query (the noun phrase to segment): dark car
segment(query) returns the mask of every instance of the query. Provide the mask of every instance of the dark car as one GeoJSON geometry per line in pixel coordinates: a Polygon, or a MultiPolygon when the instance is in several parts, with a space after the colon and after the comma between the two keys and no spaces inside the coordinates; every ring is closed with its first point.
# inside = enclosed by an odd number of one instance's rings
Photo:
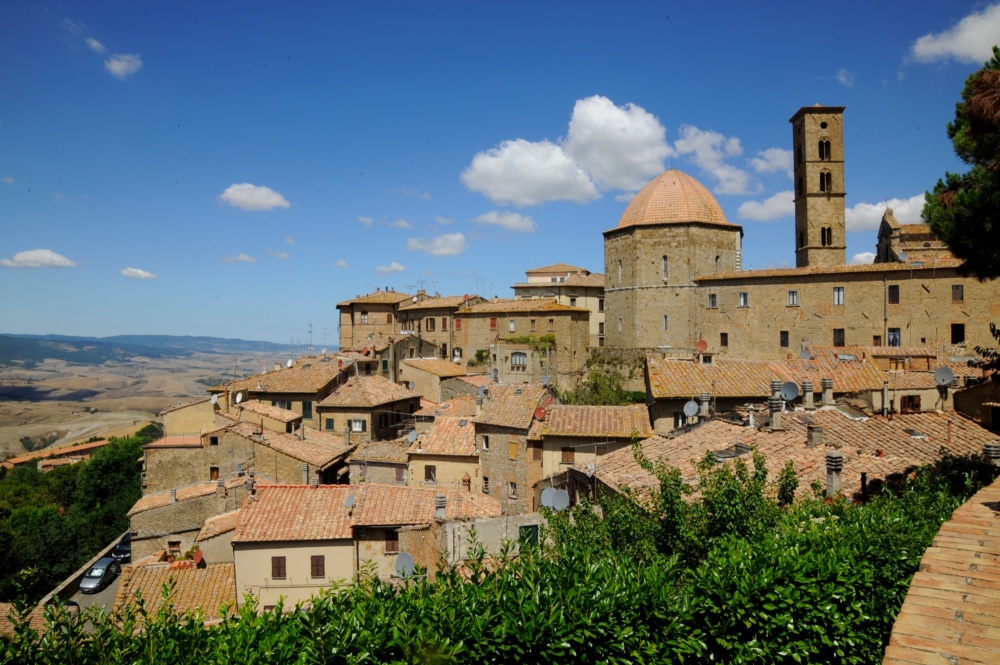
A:
{"type": "Polygon", "coordinates": [[[96,593],[108,586],[120,573],[120,564],[114,559],[110,557],[104,557],[95,563],[87,572],[81,581],[79,586],[80,592],[85,594],[96,593]]]}
{"type": "Polygon", "coordinates": [[[131,555],[130,540],[127,540],[128,536],[126,535],[111,551],[110,556],[121,564],[130,562],[131,555]]]}

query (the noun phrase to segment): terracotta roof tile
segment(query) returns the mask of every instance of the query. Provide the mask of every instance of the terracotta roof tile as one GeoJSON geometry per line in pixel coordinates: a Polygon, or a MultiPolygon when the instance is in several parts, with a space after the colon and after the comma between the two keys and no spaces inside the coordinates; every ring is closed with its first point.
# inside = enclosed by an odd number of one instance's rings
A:
{"type": "Polygon", "coordinates": [[[345,503],[347,497],[357,491],[357,487],[340,485],[300,486],[277,485],[258,489],[255,495],[246,498],[240,511],[232,542],[261,542],[344,539],[352,537],[351,522],[345,503]]]}
{"type": "Polygon", "coordinates": [[[238,412],[241,409],[254,413],[285,423],[296,421],[301,419],[302,415],[293,411],[270,405],[258,400],[244,400],[234,409],[229,410],[238,412]]]}
{"type": "Polygon", "coordinates": [[[529,428],[534,417],[535,410],[541,403],[542,399],[548,392],[546,387],[541,384],[530,384],[506,385],[494,384],[489,388],[483,406],[481,415],[476,418],[476,422],[483,424],[500,426],[525,430],[529,428]]]}
{"type": "Polygon", "coordinates": [[[214,516],[206,519],[204,524],[196,539],[196,543],[207,539],[215,537],[235,529],[239,510],[229,512],[214,516]]]}
{"type": "Polygon", "coordinates": [[[345,307],[354,304],[394,304],[411,299],[416,296],[391,290],[379,291],[350,299],[338,303],[337,307],[345,307]]]}
{"type": "Polygon", "coordinates": [[[435,522],[435,496],[442,493],[447,498],[446,515],[448,520],[459,520],[501,516],[501,506],[498,500],[490,496],[458,490],[411,487],[367,483],[360,489],[353,517],[354,525],[361,526],[424,524],[435,522]]]}
{"type": "Polygon", "coordinates": [[[431,309],[448,309],[461,307],[467,303],[482,300],[481,296],[465,294],[465,295],[438,297],[421,300],[416,303],[410,303],[400,306],[399,311],[413,311],[431,309]]]}
{"type": "Polygon", "coordinates": [[[486,314],[490,313],[501,314],[511,313],[550,312],[590,312],[584,308],[560,304],[554,299],[498,299],[494,301],[488,301],[469,307],[465,307],[459,310],[458,314],[486,314]]]}
{"type": "Polygon", "coordinates": [[[526,282],[514,284],[511,288],[518,289],[527,289],[550,290],[554,287],[571,287],[602,288],[605,286],[605,275],[598,273],[592,273],[587,275],[577,274],[571,275],[561,282],[526,282]]]}
{"type": "Polygon", "coordinates": [[[979,492],[954,512],[950,520],[941,527],[931,546],[924,553],[918,571],[911,581],[909,591],[894,624],[883,663],[991,663],[1000,662],[1000,615],[995,606],[1000,593],[1000,479],[979,492]]]}
{"type": "Polygon", "coordinates": [[[482,374],[478,375],[470,375],[458,377],[453,377],[459,380],[477,387],[488,387],[494,384],[494,382],[490,376],[486,374],[482,374]]]}
{"type": "Polygon", "coordinates": [[[229,426],[226,429],[248,439],[256,440],[260,443],[297,460],[325,469],[346,454],[352,448],[346,445],[342,436],[321,431],[308,427],[304,428],[305,439],[300,438],[298,434],[294,435],[267,429],[250,422],[243,421],[229,426]]]}
{"type": "MultiPolygon", "coordinates": [[[[171,501],[171,490],[165,490],[160,492],[153,493],[140,498],[127,513],[130,516],[153,509],[169,505],[171,501]]],[[[217,481],[208,482],[195,484],[184,487],[176,488],[176,501],[180,502],[216,493],[217,481]]]]}
{"type": "Polygon", "coordinates": [[[409,448],[409,454],[460,456],[472,456],[476,454],[475,445],[475,427],[471,418],[448,415],[437,417],[427,433],[420,436],[409,448]]]}
{"type": "Polygon", "coordinates": [[[416,397],[418,396],[403,387],[381,376],[354,376],[338,388],[320,403],[320,407],[358,407],[367,408],[416,397]]]}
{"type": "Polygon", "coordinates": [[[220,394],[227,389],[232,393],[243,391],[250,393],[284,393],[315,394],[323,390],[336,380],[341,370],[336,359],[328,355],[321,358],[300,358],[292,368],[284,368],[246,377],[242,379],[218,385],[210,390],[220,394]]]}
{"type": "Polygon", "coordinates": [[[424,359],[406,359],[402,361],[404,365],[430,373],[443,378],[447,378],[465,375],[465,369],[456,363],[447,360],[434,358],[428,358],[424,359]]]}
{"type": "Polygon", "coordinates": [[[178,404],[167,408],[160,411],[160,415],[161,415],[182,409],[186,408],[195,404],[203,403],[209,400],[211,397],[205,397],[203,398],[178,404]]]}
{"type": "Polygon", "coordinates": [[[703,223],[741,228],[728,222],[720,205],[708,189],[694,178],[676,169],[669,169],[643,187],[633,198],[622,215],[615,230],[637,226],[668,224],[703,223]]]}
{"type": "Polygon", "coordinates": [[[959,267],[962,263],[960,259],[946,258],[925,261],[919,264],[915,263],[890,263],[835,265],[831,266],[815,266],[796,268],[784,268],[738,271],[731,271],[696,277],[695,282],[733,280],[748,280],[773,277],[790,278],[812,275],[863,273],[904,272],[953,268],[959,267]]]}
{"type": "Polygon", "coordinates": [[[75,445],[50,448],[34,452],[21,456],[8,458],[6,462],[14,465],[23,464],[35,460],[45,459],[57,456],[70,456],[90,453],[109,444],[108,439],[94,442],[75,445]]]}
{"type": "Polygon", "coordinates": [[[597,438],[628,438],[634,435],[645,438],[653,435],[647,408],[641,405],[629,406],[599,406],[557,405],[548,409],[542,428],[543,436],[559,436],[597,438]]]}
{"type": "MultiPolygon", "coordinates": [[[[0,636],[11,637],[14,635],[14,624],[10,616],[14,613],[14,603],[0,602],[0,636]]],[[[44,616],[44,606],[36,606],[30,612],[28,616],[28,620],[30,628],[40,633],[45,631],[47,623],[44,616]]]]}
{"type": "Polygon", "coordinates": [[[359,445],[354,451],[348,461],[353,463],[365,461],[406,464],[408,460],[407,453],[410,444],[406,437],[390,440],[372,441],[359,445]]]}
{"type": "Polygon", "coordinates": [[[557,263],[537,268],[528,270],[527,269],[526,274],[546,273],[585,273],[589,274],[589,271],[584,268],[563,263],[557,263]]]}
{"type": "Polygon", "coordinates": [[[171,448],[197,448],[202,447],[202,439],[200,435],[175,435],[163,437],[143,446],[144,449],[171,448]]]}
{"type": "Polygon", "coordinates": [[[476,398],[471,396],[461,396],[439,403],[431,403],[417,411],[414,415],[420,417],[453,416],[469,417],[470,418],[474,417],[476,413],[476,398]]]}
{"type": "Polygon", "coordinates": [[[220,563],[200,568],[196,567],[140,566],[127,566],[123,568],[114,603],[114,612],[121,613],[128,604],[134,603],[136,594],[140,593],[149,614],[154,615],[158,612],[163,602],[163,586],[171,582],[173,586],[170,596],[170,602],[175,613],[182,615],[190,611],[201,611],[206,621],[218,620],[224,616],[220,609],[225,605],[225,615],[234,614],[236,604],[236,584],[234,563],[220,563]]]}

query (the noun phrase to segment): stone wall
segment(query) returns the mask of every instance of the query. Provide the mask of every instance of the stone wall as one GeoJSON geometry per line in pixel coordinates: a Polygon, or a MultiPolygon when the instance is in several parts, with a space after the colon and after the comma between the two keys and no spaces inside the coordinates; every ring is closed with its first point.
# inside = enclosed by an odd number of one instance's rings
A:
{"type": "Polygon", "coordinates": [[[233,433],[221,431],[211,436],[217,436],[218,445],[211,445],[211,438],[203,438],[201,447],[150,448],[144,449],[145,461],[144,494],[148,494],[210,480],[212,467],[218,467],[219,477],[224,479],[236,476],[239,468],[247,469],[253,458],[253,446],[250,441],[233,433]]]}
{"type": "Polygon", "coordinates": [[[432,487],[461,490],[465,489],[463,479],[467,476],[469,480],[469,490],[481,490],[481,479],[477,456],[430,455],[410,453],[409,458],[409,484],[416,487],[432,487]],[[435,466],[437,483],[429,483],[425,481],[425,468],[429,465],[435,466]]]}
{"type": "MultiPolygon", "coordinates": [[[[488,494],[500,500],[504,514],[515,515],[534,511],[533,498],[529,485],[530,480],[529,476],[530,452],[528,448],[525,431],[476,423],[476,438],[481,476],[478,488],[473,486],[473,491],[483,491],[484,479],[489,479],[488,494]],[[516,483],[516,490],[513,497],[510,496],[510,482],[516,483]],[[484,437],[488,437],[488,447],[485,443],[484,437]]],[[[541,465],[540,461],[534,464],[541,465]]]]}
{"type": "Polygon", "coordinates": [[[362,476],[365,463],[362,459],[352,458],[350,466],[350,484],[360,483],[363,476],[365,482],[380,484],[398,484],[403,485],[407,484],[408,478],[407,464],[405,462],[397,463],[374,461],[367,462],[367,470],[366,475],[362,476]],[[396,481],[396,469],[403,469],[404,482],[400,483],[396,481]]]}
{"type": "Polygon", "coordinates": [[[238,509],[246,495],[246,489],[244,484],[227,490],[220,489],[213,493],[168,504],[132,515],[130,519],[130,528],[132,535],[132,560],[136,561],[167,547],[171,541],[180,542],[179,551],[184,552],[191,548],[206,519],[213,516],[238,509]]]}

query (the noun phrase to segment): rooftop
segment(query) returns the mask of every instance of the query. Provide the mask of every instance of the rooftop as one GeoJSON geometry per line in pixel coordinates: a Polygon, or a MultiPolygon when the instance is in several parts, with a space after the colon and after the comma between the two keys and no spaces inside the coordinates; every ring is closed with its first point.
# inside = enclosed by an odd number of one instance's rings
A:
{"type": "Polygon", "coordinates": [[[417,296],[391,290],[379,291],[364,295],[359,295],[352,299],[346,300],[338,303],[337,308],[346,307],[351,305],[370,304],[396,304],[413,298],[417,296]]]}
{"type": "Polygon", "coordinates": [[[229,512],[214,516],[206,519],[204,524],[195,541],[200,542],[234,530],[236,525],[239,510],[229,512]]]}
{"type": "Polygon", "coordinates": [[[541,313],[552,312],[589,312],[586,308],[574,307],[558,303],[555,299],[496,299],[471,306],[462,308],[458,314],[497,314],[537,312],[541,313]]]}
{"type": "Polygon", "coordinates": [[[244,400],[229,410],[234,411],[238,414],[241,409],[247,411],[270,418],[283,423],[287,423],[301,420],[302,415],[293,411],[284,409],[258,400],[244,400]]]}
{"type": "Polygon", "coordinates": [[[407,451],[410,445],[406,437],[392,440],[380,440],[363,443],[356,448],[349,459],[350,463],[357,463],[362,461],[404,464],[408,463],[407,451]]]}
{"type": "Polygon", "coordinates": [[[200,611],[206,621],[217,620],[234,613],[236,604],[236,584],[234,563],[220,563],[199,568],[191,567],[152,565],[123,567],[114,602],[114,612],[120,614],[126,606],[134,602],[137,594],[141,594],[146,610],[153,617],[160,609],[163,602],[163,589],[165,584],[172,584],[170,603],[174,612],[181,616],[190,611],[200,611]],[[219,611],[224,606],[226,611],[219,611]]]}
{"type": "Polygon", "coordinates": [[[532,269],[526,271],[526,274],[547,273],[551,273],[566,274],[570,273],[577,274],[590,274],[590,271],[584,268],[564,263],[557,263],[550,265],[532,269]]]}
{"type": "Polygon", "coordinates": [[[171,448],[193,448],[202,447],[202,440],[201,435],[173,435],[162,437],[143,446],[144,449],[171,448]]]}
{"type": "Polygon", "coordinates": [[[354,525],[360,526],[428,524],[435,521],[435,496],[442,493],[446,498],[446,520],[459,520],[501,516],[501,503],[495,498],[477,493],[458,490],[412,487],[367,483],[360,489],[353,517],[354,525]]]}
{"type": "Polygon", "coordinates": [[[731,271],[696,277],[695,282],[701,282],[766,278],[791,278],[815,275],[832,275],[874,273],[907,272],[922,270],[954,269],[962,265],[962,260],[951,258],[939,258],[933,260],[905,263],[850,264],[846,265],[816,266],[793,268],[779,268],[755,270],[731,271]]]}
{"type": "Polygon", "coordinates": [[[489,388],[484,399],[481,415],[475,419],[478,423],[525,430],[529,428],[534,417],[535,409],[540,406],[543,398],[549,392],[543,384],[525,384],[509,385],[495,384],[489,388]]]}
{"type": "Polygon", "coordinates": [[[530,282],[513,284],[512,288],[517,289],[536,289],[540,290],[549,289],[556,287],[598,287],[603,288],[605,285],[605,275],[598,273],[590,273],[585,275],[581,274],[574,274],[567,277],[565,281],[557,282],[530,282]]]}
{"type": "Polygon", "coordinates": [[[340,386],[320,403],[320,407],[355,407],[368,408],[416,397],[418,396],[405,388],[381,376],[354,376],[340,386]]]}
{"type": "Polygon", "coordinates": [[[437,417],[427,433],[418,437],[407,451],[412,454],[458,456],[472,456],[476,454],[475,445],[475,426],[470,417],[458,417],[450,415],[437,417]]]}
{"type": "Polygon", "coordinates": [[[255,495],[246,497],[239,513],[232,542],[262,542],[345,539],[352,537],[350,516],[345,505],[348,496],[356,492],[358,487],[341,485],[297,486],[277,485],[258,489],[255,495]]]}
{"type": "Polygon", "coordinates": [[[461,396],[439,403],[433,403],[426,406],[417,411],[414,415],[420,417],[453,416],[459,416],[473,418],[476,413],[476,398],[472,396],[461,396]]]}
{"type": "Polygon", "coordinates": [[[694,178],[676,169],[669,169],[646,185],[635,195],[622,215],[615,230],[639,226],[666,224],[704,223],[729,227],[738,230],[742,227],[729,223],[721,207],[710,191],[694,178]]]}
{"type": "Polygon", "coordinates": [[[250,393],[281,393],[316,394],[324,389],[338,377],[341,369],[338,360],[330,355],[319,358],[304,358],[291,368],[284,368],[250,376],[213,387],[210,392],[220,393],[228,389],[232,393],[243,391],[250,393]]]}
{"type": "Polygon", "coordinates": [[[263,445],[298,460],[320,468],[324,470],[350,451],[350,446],[345,445],[343,436],[304,427],[304,439],[298,434],[290,434],[262,428],[253,423],[244,421],[230,425],[226,429],[248,439],[256,440],[263,445]]]}
{"type": "Polygon", "coordinates": [[[77,456],[90,453],[109,444],[109,440],[102,440],[94,442],[86,443],[69,446],[51,447],[16,457],[7,458],[6,463],[12,465],[16,465],[28,463],[32,461],[61,456],[77,456]]]}
{"type": "Polygon", "coordinates": [[[649,419],[648,409],[644,405],[624,406],[603,406],[557,405],[549,408],[542,426],[542,436],[555,436],[597,438],[628,438],[633,436],[646,437],[652,436],[653,432],[649,419]]]}
{"type": "Polygon", "coordinates": [[[435,358],[425,358],[423,359],[404,359],[401,364],[423,371],[427,372],[442,378],[447,378],[465,375],[466,371],[463,367],[453,362],[447,360],[435,358]]]}
{"type": "Polygon", "coordinates": [[[467,294],[462,295],[426,298],[415,303],[411,302],[399,307],[399,311],[413,311],[431,309],[448,309],[461,307],[467,303],[482,300],[480,296],[467,294]]]}

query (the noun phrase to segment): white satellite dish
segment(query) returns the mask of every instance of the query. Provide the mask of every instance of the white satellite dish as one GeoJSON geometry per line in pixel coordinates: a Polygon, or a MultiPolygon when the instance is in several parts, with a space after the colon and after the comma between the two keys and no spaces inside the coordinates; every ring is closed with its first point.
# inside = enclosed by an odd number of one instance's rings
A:
{"type": "Polygon", "coordinates": [[[213,394],[211,398],[211,403],[212,405],[216,405],[218,401],[218,396],[217,394],[213,394]]]}
{"type": "Polygon", "coordinates": [[[243,396],[242,392],[238,393],[237,394],[235,400],[236,403],[238,404],[242,402],[243,396]]]}
{"type": "Polygon", "coordinates": [[[548,375],[544,375],[541,377],[541,381],[544,386],[548,386],[550,381],[550,376],[548,375]]]}
{"type": "Polygon", "coordinates": [[[478,390],[478,394],[479,398],[484,396],[486,391],[486,387],[484,386],[480,386],[478,390]]]}
{"type": "Polygon", "coordinates": [[[415,430],[411,430],[408,435],[407,438],[408,442],[412,444],[417,438],[417,431],[415,430]]]}
{"type": "Polygon", "coordinates": [[[555,491],[552,501],[553,505],[552,506],[555,511],[562,511],[569,507],[570,501],[568,491],[561,489],[555,491]]]}
{"type": "Polygon", "coordinates": [[[935,383],[940,386],[946,386],[953,382],[955,378],[954,372],[948,367],[943,366],[935,369],[934,375],[935,383]]]}
{"type": "Polygon", "coordinates": [[[556,488],[552,487],[547,487],[542,491],[541,496],[541,505],[545,507],[552,508],[553,506],[553,499],[556,492],[556,488]]]}
{"type": "Polygon", "coordinates": [[[794,382],[789,381],[783,384],[780,390],[780,397],[787,402],[794,401],[799,395],[799,386],[794,382]]]}
{"type": "Polygon", "coordinates": [[[398,577],[406,579],[413,575],[414,568],[414,561],[412,555],[402,551],[397,557],[395,569],[398,577]]]}
{"type": "Polygon", "coordinates": [[[699,410],[699,404],[693,400],[690,400],[684,404],[683,408],[683,412],[686,417],[693,417],[697,415],[699,410]]]}
{"type": "Polygon", "coordinates": [[[345,507],[349,509],[353,508],[355,504],[355,497],[352,493],[346,498],[345,503],[345,507]]]}
{"type": "Polygon", "coordinates": [[[408,389],[412,391],[413,390],[415,389],[416,385],[414,381],[409,381],[408,384],[408,389]]]}
{"type": "Polygon", "coordinates": [[[294,364],[292,359],[288,359],[286,363],[286,367],[290,369],[293,365],[294,364]]]}
{"type": "Polygon", "coordinates": [[[321,354],[324,355],[327,353],[327,349],[325,347],[321,349],[321,354]]]}

